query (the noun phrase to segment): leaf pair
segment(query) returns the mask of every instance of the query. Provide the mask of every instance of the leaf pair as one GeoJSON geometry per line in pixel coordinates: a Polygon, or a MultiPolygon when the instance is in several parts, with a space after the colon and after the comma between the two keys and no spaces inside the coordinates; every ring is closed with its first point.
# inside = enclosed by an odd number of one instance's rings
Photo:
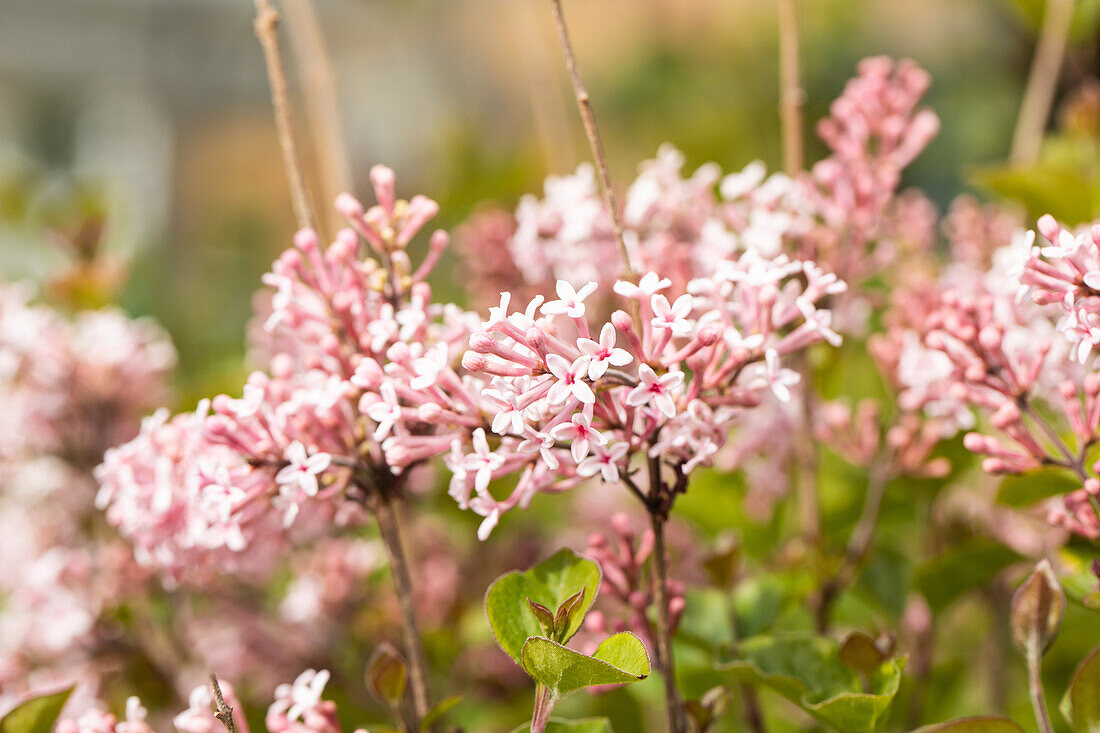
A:
{"type": "Polygon", "coordinates": [[[588,611],[597,596],[601,579],[599,564],[564,548],[548,559],[526,571],[513,571],[498,578],[488,590],[485,604],[489,621],[498,643],[538,684],[550,708],[563,696],[582,687],[633,682],[646,678],[651,670],[648,655],[640,639],[630,632],[616,634],[604,640],[590,656],[564,646],[581,627],[588,611]]]}

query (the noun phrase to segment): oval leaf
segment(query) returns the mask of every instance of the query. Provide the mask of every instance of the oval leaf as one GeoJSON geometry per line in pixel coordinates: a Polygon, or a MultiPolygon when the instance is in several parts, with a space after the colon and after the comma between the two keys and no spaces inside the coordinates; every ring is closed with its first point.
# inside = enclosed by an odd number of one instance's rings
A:
{"type": "Polygon", "coordinates": [[[55,693],[40,696],[29,699],[15,707],[0,720],[0,733],[50,733],[61,714],[63,708],[74,688],[70,687],[55,693]]]}
{"type": "Polygon", "coordinates": [[[1060,706],[1061,712],[1076,733],[1100,733],[1100,647],[1096,647],[1086,657],[1076,669],[1060,706]]]}
{"type": "Polygon", "coordinates": [[[922,727],[912,733],[1024,733],[1024,729],[1018,724],[1010,719],[998,716],[977,716],[968,717],[922,727]]]}
{"type": "Polygon", "coordinates": [[[898,690],[906,658],[891,659],[868,676],[869,692],[863,692],[863,684],[858,675],[840,660],[840,644],[833,639],[800,633],[755,637],[744,641],[738,649],[741,658],[718,667],[741,681],[766,685],[798,705],[821,723],[848,733],[872,733],[885,714],[898,690]]]}
{"type": "Polygon", "coordinates": [[[522,650],[522,666],[533,679],[549,688],[553,696],[559,698],[574,690],[590,686],[627,683],[645,679],[651,670],[648,655],[641,640],[631,632],[623,632],[612,636],[602,642],[592,656],[588,656],[541,637],[528,638],[522,650]]]}
{"type": "Polygon", "coordinates": [[[598,564],[567,549],[562,549],[546,560],[524,572],[514,571],[497,578],[486,594],[486,612],[498,644],[522,667],[522,650],[528,638],[543,635],[544,631],[531,613],[529,600],[550,609],[557,609],[567,600],[583,589],[584,594],[570,615],[568,625],[559,638],[563,642],[568,641],[579,629],[588,610],[595,599],[600,585],[601,573],[598,564]]]}

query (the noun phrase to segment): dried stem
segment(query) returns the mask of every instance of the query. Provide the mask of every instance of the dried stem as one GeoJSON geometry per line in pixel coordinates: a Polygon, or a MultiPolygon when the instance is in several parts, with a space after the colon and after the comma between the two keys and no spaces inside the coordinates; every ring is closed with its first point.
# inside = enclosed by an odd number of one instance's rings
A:
{"type": "Polygon", "coordinates": [[[269,0],[255,0],[257,14],[254,23],[255,33],[262,47],[268,74],[275,119],[283,160],[290,189],[296,221],[299,228],[316,228],[316,218],[303,173],[299,153],[295,140],[286,77],[277,32],[280,16],[269,0]]]}
{"type": "Polygon", "coordinates": [[[1073,12],[1074,0],[1048,0],[1043,23],[1030,70],[1013,138],[1009,161],[1016,165],[1030,165],[1037,161],[1045,128],[1050,112],[1055,90],[1066,49],[1073,12]]]}
{"type": "Polygon", "coordinates": [[[387,552],[396,592],[400,607],[405,647],[409,665],[409,681],[412,693],[413,705],[418,721],[424,719],[431,709],[429,689],[427,679],[427,667],[425,654],[418,627],[408,560],[404,548],[394,499],[383,495],[371,506],[377,522],[382,540],[387,552]]]}
{"type": "Polygon", "coordinates": [[[233,716],[233,709],[226,702],[224,698],[216,675],[210,674],[210,680],[211,686],[215,701],[216,712],[215,716],[222,724],[228,733],[238,733],[233,716]]]}
{"type": "Polygon", "coordinates": [[[561,4],[561,0],[551,0],[560,40],[576,101],[595,162],[605,202],[612,219],[615,238],[622,263],[624,278],[636,282],[637,276],[631,264],[629,253],[623,235],[624,228],[612,185],[605,154],[594,114],[591,108],[589,97],[578,70],[575,56],[561,4]]]}
{"type": "Polygon", "coordinates": [[[851,584],[864,561],[871,547],[889,477],[887,469],[888,456],[880,456],[871,465],[869,481],[861,514],[851,534],[839,569],[822,587],[814,605],[815,622],[818,633],[827,633],[830,623],[829,618],[831,607],[841,592],[851,584]]]}
{"type": "Polygon", "coordinates": [[[669,733],[685,733],[686,729],[682,705],[676,684],[668,603],[667,582],[668,578],[667,559],[667,551],[664,533],[666,518],[661,512],[650,511],[651,526],[654,534],[654,544],[652,568],[652,581],[656,614],[656,662],[663,679],[666,701],[666,716],[669,733]]]}
{"type": "MultiPolygon", "coordinates": [[[[314,143],[313,147],[319,167],[322,200],[331,202],[339,194],[352,188],[353,182],[345,130],[340,112],[335,73],[318,17],[315,0],[285,0],[285,11],[288,21],[289,37],[299,72],[306,104],[305,110],[314,143]]],[[[333,232],[340,227],[341,216],[331,207],[327,207],[331,217],[329,222],[333,232]]]]}
{"type": "Polygon", "coordinates": [[[803,169],[802,111],[805,96],[800,79],[799,36],[797,0],[778,0],[780,73],[780,109],[783,149],[783,166],[787,175],[794,175],[803,169]]]}

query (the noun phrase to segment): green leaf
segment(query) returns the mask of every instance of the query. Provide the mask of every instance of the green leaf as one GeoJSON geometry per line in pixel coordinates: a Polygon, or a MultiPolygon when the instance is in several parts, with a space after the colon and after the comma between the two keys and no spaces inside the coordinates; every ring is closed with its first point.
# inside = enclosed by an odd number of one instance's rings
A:
{"type": "Polygon", "coordinates": [[[1061,712],[1076,733],[1100,733],[1100,647],[1095,647],[1085,658],[1076,669],[1060,705],[1061,712]]]}
{"type": "Polygon", "coordinates": [[[997,502],[1014,507],[1027,507],[1052,496],[1066,494],[1080,488],[1080,481],[1073,478],[1061,469],[1046,469],[1023,474],[1008,476],[1002,480],[997,495],[997,502]]]}
{"type": "MultiPolygon", "coordinates": [[[[610,721],[606,718],[591,718],[568,721],[552,718],[545,729],[545,733],[613,733],[610,721]]],[[[514,729],[511,733],[530,733],[530,724],[526,723],[514,729]]]]}
{"type": "Polygon", "coordinates": [[[973,716],[921,727],[912,733],[1023,733],[1024,729],[1011,719],[998,716],[973,716]]]}
{"type": "Polygon", "coordinates": [[[70,687],[57,692],[32,698],[18,705],[3,717],[0,721],[0,733],[50,733],[61,713],[63,708],[74,688],[70,687]]]}
{"type": "Polygon", "coordinates": [[[880,666],[867,680],[869,691],[865,691],[859,676],[842,662],[839,655],[840,645],[835,640],[803,633],[793,633],[783,635],[755,637],[744,641],[739,647],[740,658],[718,667],[740,681],[768,686],[800,707],[821,723],[848,733],[872,733],[885,714],[898,690],[905,658],[893,659],[880,666]]]}
{"type": "Polygon", "coordinates": [[[575,594],[583,590],[584,594],[570,614],[570,623],[559,638],[563,643],[573,636],[579,628],[599,589],[601,574],[598,564],[567,549],[562,549],[543,562],[524,572],[514,571],[499,577],[488,590],[485,603],[487,615],[497,641],[503,650],[522,666],[522,650],[528,639],[545,633],[532,614],[529,600],[550,609],[557,609],[575,594]]]}
{"type": "Polygon", "coordinates": [[[1013,167],[991,168],[975,172],[972,176],[973,183],[1003,198],[1019,202],[1025,206],[1031,220],[1048,212],[1058,220],[1071,225],[1075,225],[1091,221],[1097,212],[1097,202],[1100,197],[1096,180],[1071,167],[1050,163],[1041,163],[1025,168],[1013,167]]]}
{"type": "Polygon", "coordinates": [[[392,707],[399,705],[404,696],[408,677],[405,662],[392,646],[383,643],[376,651],[372,658],[368,663],[367,674],[368,687],[379,700],[388,704],[392,707]]]}
{"type": "Polygon", "coordinates": [[[427,731],[449,711],[462,700],[462,695],[453,695],[437,703],[424,717],[421,721],[420,730],[423,732],[427,731]]]}
{"type": "Polygon", "coordinates": [[[1019,559],[1019,554],[991,540],[976,538],[952,547],[919,567],[916,572],[915,585],[928,602],[934,614],[939,614],[961,596],[974,589],[985,585],[1006,566],[1019,559]]]}
{"type": "Polygon", "coordinates": [[[635,682],[646,678],[650,671],[650,662],[644,646],[640,639],[630,632],[621,632],[606,639],[598,646],[592,656],[588,656],[541,637],[528,638],[522,650],[522,666],[533,679],[549,688],[553,696],[559,698],[572,691],[590,686],[635,682]]]}

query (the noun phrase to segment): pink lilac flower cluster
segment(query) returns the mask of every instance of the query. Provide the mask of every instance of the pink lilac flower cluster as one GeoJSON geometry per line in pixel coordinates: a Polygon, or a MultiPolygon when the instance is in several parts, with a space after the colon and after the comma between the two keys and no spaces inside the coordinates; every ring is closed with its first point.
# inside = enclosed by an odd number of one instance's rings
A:
{"type": "Polygon", "coordinates": [[[94,659],[102,619],[148,588],[146,576],[137,569],[129,553],[120,553],[118,540],[104,536],[93,505],[94,487],[90,469],[111,443],[133,437],[142,414],[167,397],[169,376],[175,361],[175,351],[162,330],[147,320],[133,320],[114,309],[81,312],[71,317],[47,305],[34,302],[29,285],[0,283],[0,401],[4,406],[0,420],[0,531],[3,535],[3,565],[0,569],[0,704],[5,704],[32,688],[95,678],[94,659]]]}
{"type": "Polygon", "coordinates": [[[350,222],[324,250],[313,231],[302,230],[263,281],[275,291],[265,326],[276,349],[268,370],[251,374],[240,398],[220,395],[191,414],[149,420],[136,440],[109,452],[97,473],[102,486],[100,500],[111,522],[138,545],[141,559],[176,572],[235,564],[243,555],[272,556],[278,553],[243,553],[245,547],[277,541],[281,526],[307,536],[328,525],[360,522],[363,512],[357,501],[341,501],[363,484],[392,486],[409,469],[449,447],[449,436],[438,450],[432,447],[437,433],[451,430],[450,424],[479,425],[476,396],[456,371],[457,361],[475,319],[453,305],[435,305],[425,279],[449,241],[445,232],[433,233],[426,258],[414,272],[404,248],[437,211],[437,204],[419,195],[408,201],[396,199],[393,172],[379,165],[370,172],[379,204],[367,209],[349,195],[341,195],[336,207],[350,222]],[[362,259],[358,251],[364,241],[378,259],[362,259]]]}
{"type": "Polygon", "coordinates": [[[578,288],[559,280],[554,301],[537,296],[520,311],[513,311],[509,292],[471,337],[462,366],[489,382],[481,395],[488,428],[473,431],[471,453],[456,443],[445,461],[453,473],[450,492],[460,505],[486,517],[478,534],[485,538],[506,510],[527,504],[537,491],[563,491],[597,474],[606,482],[632,484],[631,457],[642,454],[650,463],[651,479],[663,465],[673,469],[679,484],[697,466],[710,464],[739,416],[769,393],[788,401],[799,375],[781,364],[783,357],[823,340],[837,345],[841,337],[830,328],[830,313],[818,303],[844,290],[844,284],[812,263],[790,260],[782,255],[770,260],[748,252],[738,259],[718,261],[710,277],[692,279],[687,292],[669,301],[670,280],[649,271],[636,284],[622,279],[613,286],[620,305],[608,322],[591,326],[585,301],[599,289],[595,281],[578,288]],[[488,489],[492,479],[519,472],[519,483],[506,499],[497,499],[488,489]]]}
{"type": "Polygon", "coordinates": [[[1094,225],[1086,231],[1075,233],[1061,227],[1049,214],[1038,221],[1038,230],[1047,241],[1044,246],[1032,247],[1020,281],[1030,289],[1031,300],[1041,305],[1056,304],[1061,314],[1058,329],[1073,346],[1072,357],[1083,365],[1100,343],[1100,225],[1094,225]]]}
{"type": "Polygon", "coordinates": [[[1035,232],[1019,232],[999,249],[946,268],[938,283],[915,288],[899,300],[903,313],[877,344],[880,361],[893,357],[901,407],[937,421],[947,438],[956,430],[976,427],[972,411],[976,407],[997,435],[973,430],[964,436],[965,447],[983,457],[982,468],[992,474],[1021,473],[1058,465],[1074,473],[1082,482],[1081,490],[1054,499],[1047,505],[1049,522],[1085,536],[1100,538],[1100,487],[1087,456],[1100,430],[1100,376],[1080,362],[1091,350],[1063,337],[1073,300],[1072,288],[1058,290],[1073,279],[1069,268],[1083,264],[1073,253],[1090,245],[1091,233],[1079,238],[1061,229],[1052,218],[1040,219],[1040,232],[1049,245],[1037,245],[1035,232]],[[1068,428],[1073,440],[1064,440],[1063,428],[1068,428]]]}
{"type": "MultiPolygon", "coordinates": [[[[597,531],[589,537],[588,554],[599,563],[603,573],[601,592],[611,597],[626,611],[626,621],[601,611],[592,611],[585,620],[586,629],[602,634],[631,630],[646,640],[648,649],[656,649],[654,630],[648,615],[649,609],[654,602],[654,594],[651,587],[652,577],[646,565],[654,550],[654,534],[649,528],[638,535],[626,514],[617,513],[610,518],[611,537],[597,531]]],[[[676,630],[686,605],[684,584],[670,578],[667,583],[668,615],[671,629],[676,630]]]]}

